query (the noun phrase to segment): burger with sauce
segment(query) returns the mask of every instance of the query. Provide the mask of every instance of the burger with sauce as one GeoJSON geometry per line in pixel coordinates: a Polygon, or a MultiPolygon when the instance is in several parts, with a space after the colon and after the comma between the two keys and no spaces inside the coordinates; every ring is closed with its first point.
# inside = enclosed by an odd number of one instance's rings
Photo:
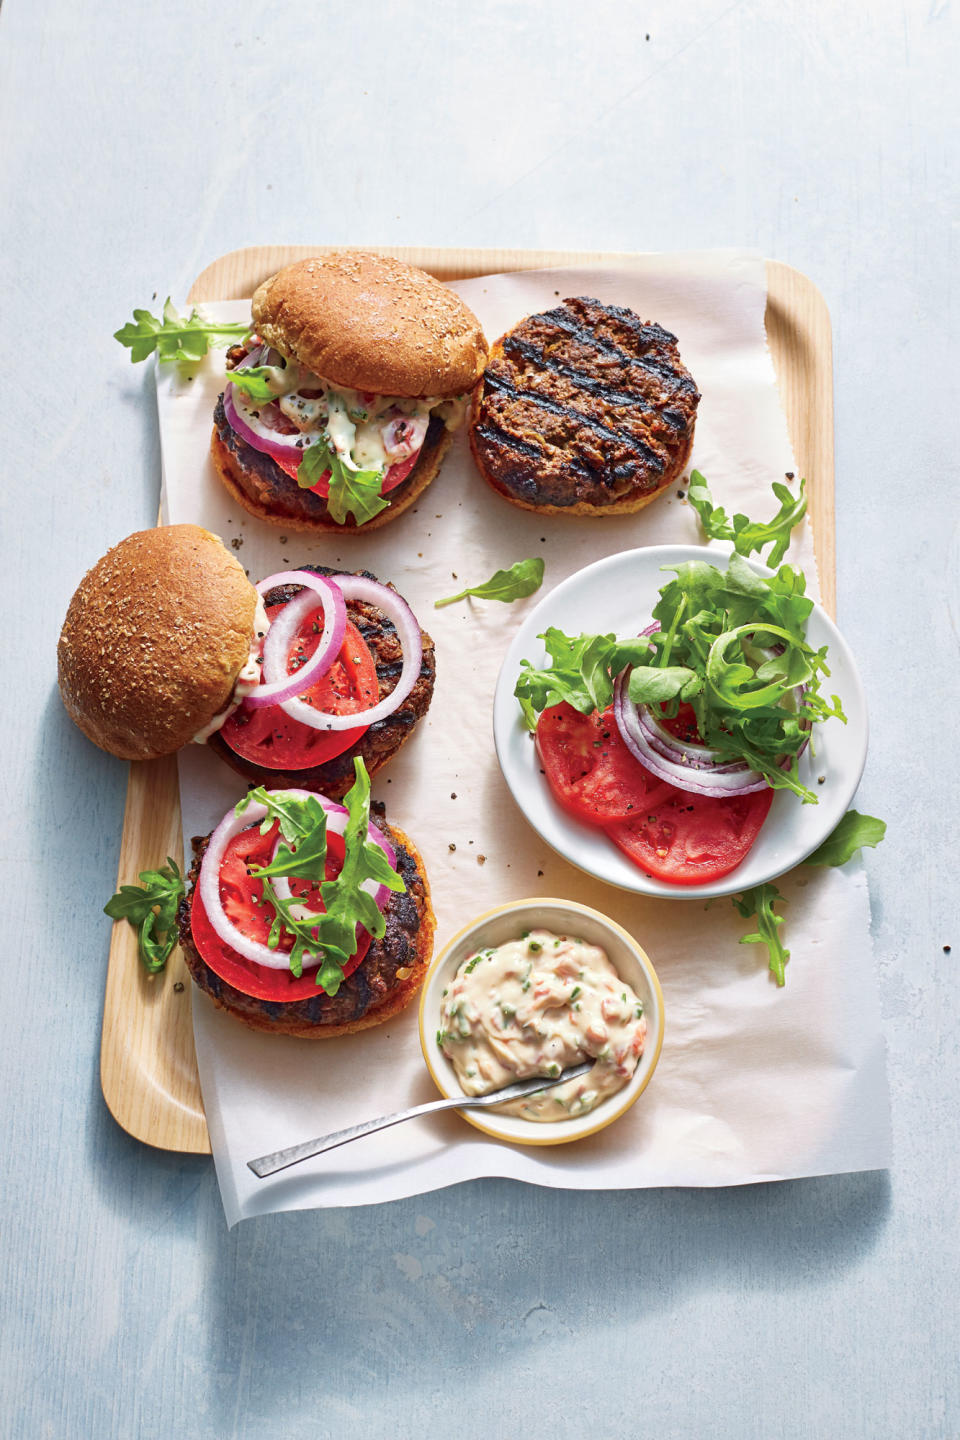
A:
{"type": "Polygon", "coordinates": [[[132,534],[106,554],[84,577],[70,603],[58,646],[58,682],[68,713],[94,743],[121,758],[143,760],[170,754],[192,741],[208,743],[248,780],[279,786],[305,786],[338,800],[353,782],[357,757],[372,775],[397,752],[430,705],[435,675],[434,646],[399,593],[367,572],[351,574],[314,566],[273,576],[254,586],[218,537],[194,525],[176,525],[132,534]]]}
{"type": "Polygon", "coordinates": [[[217,474],[235,500],[258,518],[291,530],[336,531],[378,528],[406,510],[434,478],[484,368],[488,349],[478,320],[454,292],[423,271],[389,256],[343,251],[295,262],[264,282],[252,296],[252,334],[227,352],[228,382],[216,406],[211,450],[217,474]]]}

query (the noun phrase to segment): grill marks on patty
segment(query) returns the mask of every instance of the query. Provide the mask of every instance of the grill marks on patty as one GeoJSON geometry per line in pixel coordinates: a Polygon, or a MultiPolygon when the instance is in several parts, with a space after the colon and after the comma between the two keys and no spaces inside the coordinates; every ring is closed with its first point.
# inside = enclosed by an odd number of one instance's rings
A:
{"type": "Polygon", "coordinates": [[[528,505],[564,508],[576,505],[610,507],[650,496],[677,478],[689,454],[699,396],[693,379],[680,360],[675,337],[659,325],[642,321],[631,310],[581,297],[568,299],[552,310],[526,318],[493,349],[471,431],[471,442],[479,465],[488,480],[509,497],[528,505]]]}

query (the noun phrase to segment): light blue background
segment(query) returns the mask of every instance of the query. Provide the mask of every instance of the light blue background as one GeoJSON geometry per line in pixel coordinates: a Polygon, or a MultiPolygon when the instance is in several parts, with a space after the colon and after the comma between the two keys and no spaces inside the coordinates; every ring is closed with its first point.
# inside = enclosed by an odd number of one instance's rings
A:
{"type": "Polygon", "coordinates": [[[309,4],[5,0],[0,19],[4,535],[8,578],[3,870],[8,943],[0,977],[4,1174],[0,1219],[0,1430],[17,1440],[134,1437],[507,1436],[935,1437],[960,1435],[956,1366],[958,1239],[956,762],[958,541],[955,311],[957,19],[948,2],[688,3],[309,4]],[[277,241],[640,249],[751,245],[808,273],[823,289],[835,323],[839,618],[865,676],[874,729],[860,808],[890,820],[888,841],[867,859],[893,1091],[894,1170],[726,1192],[563,1194],[490,1181],[372,1209],[267,1217],[226,1233],[211,1162],[152,1151],[118,1131],[100,1100],[97,1063],[108,924],[100,910],[114,883],[127,772],[72,729],[54,692],[55,642],[67,601],[82,572],[110,543],[156,519],[160,464],[152,383],[109,338],[135,306],[184,294],[201,267],[232,247],[277,241]]]}

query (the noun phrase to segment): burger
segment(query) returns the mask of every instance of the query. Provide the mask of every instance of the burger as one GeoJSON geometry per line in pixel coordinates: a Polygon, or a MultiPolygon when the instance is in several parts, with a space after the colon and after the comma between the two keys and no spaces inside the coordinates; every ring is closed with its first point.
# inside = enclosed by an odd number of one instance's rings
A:
{"type": "Polygon", "coordinates": [[[542,514],[609,517],[635,513],[677,483],[690,457],[700,393],[680,358],[676,337],[657,323],[644,321],[630,309],[587,297],[571,297],[547,312],[528,316],[496,343],[476,396],[470,430],[471,449],[481,475],[501,497],[523,509],[542,514]]]}
{"type": "Polygon", "coordinates": [[[252,297],[252,333],[227,352],[228,381],[215,409],[211,451],[217,474],[236,502],[259,519],[291,529],[338,532],[376,529],[408,509],[435,476],[484,367],[488,349],[478,320],[455,293],[424,271],[391,257],[344,251],[299,261],[263,282],[252,297]]]}
{"type": "Polygon", "coordinates": [[[194,981],[217,1005],[253,1029],[303,1038],[333,1038],[389,1021],[412,1000],[423,982],[432,954],[435,925],[425,868],[413,842],[400,830],[369,812],[369,783],[362,760],[355,761],[355,781],[342,806],[306,790],[254,790],[230,812],[209,836],[195,840],[191,892],[181,900],[178,915],[180,946],[194,981]]]}
{"type": "Polygon", "coordinates": [[[109,551],[83,578],[70,603],[58,646],[58,683],[68,713],[93,743],[124,759],[148,760],[171,753],[191,742],[207,743],[249,781],[322,790],[330,799],[339,799],[353,782],[357,757],[371,776],[398,751],[429,706],[435,678],[434,646],[397,590],[365,571],[355,575],[314,566],[269,577],[254,586],[216,535],[186,523],[133,534],[109,551]]]}

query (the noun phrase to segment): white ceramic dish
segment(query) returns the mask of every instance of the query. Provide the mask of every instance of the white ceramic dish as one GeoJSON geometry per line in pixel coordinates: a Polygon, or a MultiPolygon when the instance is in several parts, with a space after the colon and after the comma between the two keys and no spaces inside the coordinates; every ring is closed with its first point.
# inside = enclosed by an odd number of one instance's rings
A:
{"type": "Polygon", "coordinates": [[[501,905],[478,916],[448,942],[431,966],[422,991],[419,1015],[420,1041],[427,1067],[441,1092],[448,1097],[462,1093],[453,1068],[437,1044],[442,994],[463,961],[477,950],[519,938],[526,931],[540,928],[576,937],[603,948],[620,976],[631,986],[643,1004],[648,1029],[643,1053],[630,1082],[589,1114],[547,1123],[487,1111],[463,1111],[463,1119],[493,1137],[519,1144],[552,1145],[582,1139],[608,1126],[634,1104],[649,1082],[660,1056],[664,1029],[663,998],[658,978],[643,949],[626,930],[599,912],[580,903],[548,898],[533,898],[501,905]]]}
{"type": "MultiPolygon", "coordinates": [[[[812,646],[828,645],[831,674],[823,689],[840,696],[848,724],[833,720],[814,728],[813,743],[800,759],[800,778],[818,794],[818,805],[804,804],[792,792],[778,790],[760,834],[743,863],[730,874],[707,884],[677,886],[650,878],[622,854],[599,828],[577,822],[553,799],[513,692],[524,658],[536,665],[546,664],[546,652],[538,636],[553,625],[568,634],[605,633],[634,636],[648,624],[661,587],[670,580],[669,569],[686,560],[705,560],[724,568],[729,551],[711,546],[660,546],[617,553],[580,570],[550,592],[525,619],[509,647],[500,672],[494,700],[494,739],[501,769],[511,793],[530,824],[565,859],[600,880],[637,893],[679,899],[730,895],[777,877],[803,860],[829,835],[848,808],[861,778],[867,752],[868,728],[865,697],[854,659],[842,636],[823,609],[816,605],[808,621],[807,636],[812,646]]],[[[759,574],[770,574],[761,564],[749,562],[759,574]]]]}

